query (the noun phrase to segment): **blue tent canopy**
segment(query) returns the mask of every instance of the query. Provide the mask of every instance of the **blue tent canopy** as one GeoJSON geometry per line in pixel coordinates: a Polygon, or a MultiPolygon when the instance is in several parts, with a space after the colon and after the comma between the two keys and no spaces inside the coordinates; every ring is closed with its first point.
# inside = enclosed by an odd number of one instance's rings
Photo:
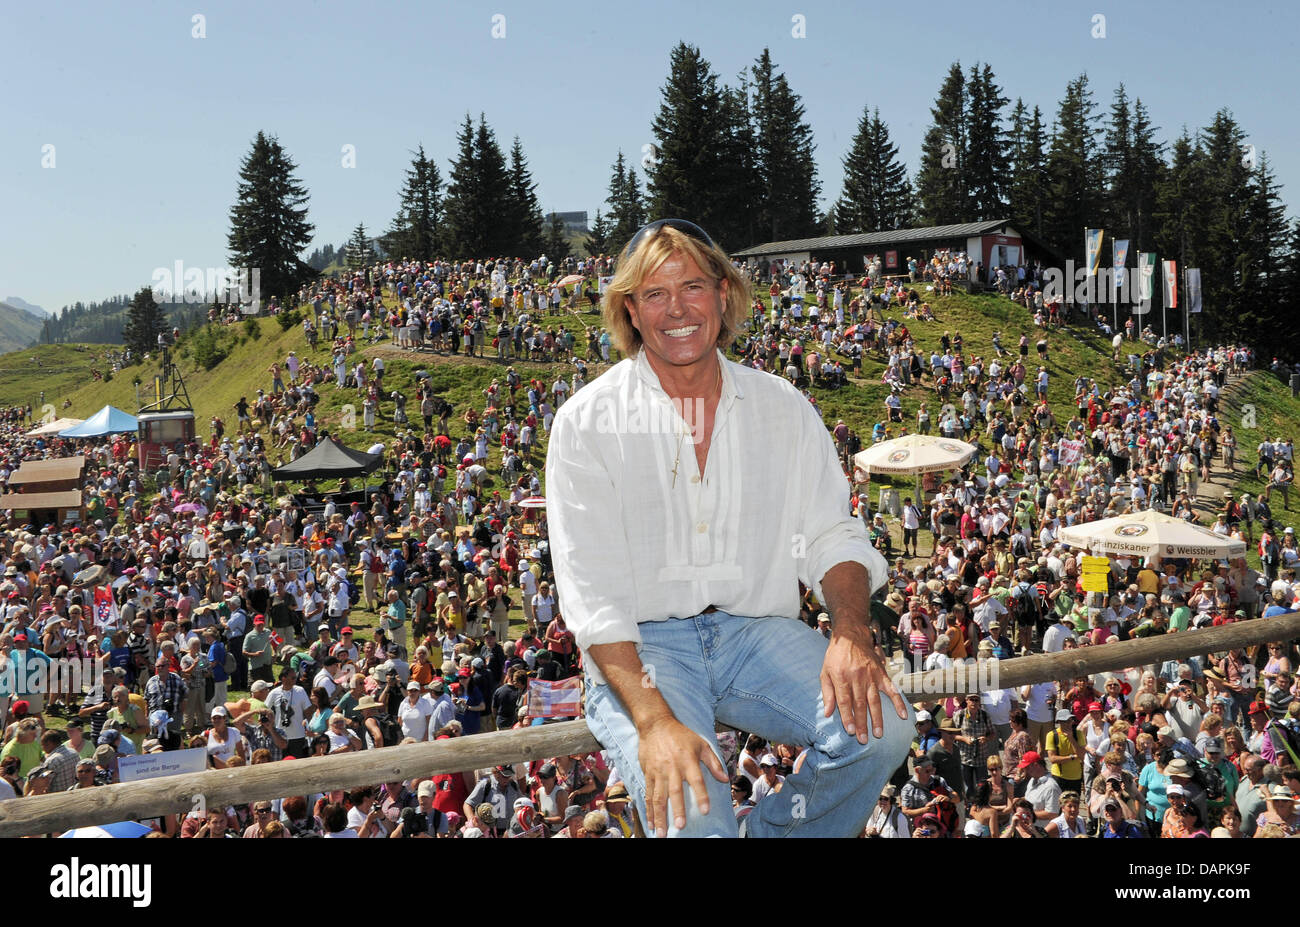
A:
{"type": "Polygon", "coordinates": [[[111,405],[106,406],[82,423],[59,432],[59,438],[89,438],[121,433],[133,432],[137,431],[137,418],[111,405]]]}

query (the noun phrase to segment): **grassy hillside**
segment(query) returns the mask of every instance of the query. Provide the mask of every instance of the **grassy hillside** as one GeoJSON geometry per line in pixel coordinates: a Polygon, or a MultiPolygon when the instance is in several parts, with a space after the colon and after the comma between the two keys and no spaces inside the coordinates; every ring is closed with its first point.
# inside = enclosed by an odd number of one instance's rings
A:
{"type": "Polygon", "coordinates": [[[60,408],[64,399],[76,391],[93,383],[92,370],[104,370],[103,352],[110,346],[77,344],[37,345],[37,346],[0,355],[0,406],[32,404],[35,416],[41,418],[41,391],[45,393],[44,402],[54,405],[57,416],[73,414],[60,408]]]}
{"type": "MultiPolygon", "coordinates": [[[[208,371],[197,365],[192,337],[177,354],[197,415],[199,435],[206,440],[213,414],[232,424],[234,402],[270,385],[269,365],[295,350],[301,358],[327,366],[330,353],[323,347],[311,353],[299,325],[283,331],[274,319],[260,319],[253,338],[246,322],[221,332],[229,356],[208,371]]],[[[139,405],[134,380],[141,380],[140,395],[149,400],[158,365],[155,359],[127,370],[107,384],[89,380],[89,353],[67,345],[43,347],[0,358],[0,403],[35,401],[35,391],[44,387],[50,400],[67,392],[73,406],[58,413],[85,417],[109,402],[134,414],[139,405]],[[40,357],[44,370],[33,379],[32,356],[40,357]]],[[[932,301],[938,320],[930,323],[908,322],[909,329],[927,354],[945,332],[962,334],[967,355],[992,356],[991,335],[1000,329],[1006,349],[1013,351],[1022,332],[1037,340],[1030,312],[1000,296],[957,294],[932,301]]],[[[386,390],[398,389],[413,397],[416,370],[428,371],[437,392],[456,407],[455,423],[467,407],[483,408],[483,392],[494,378],[504,379],[505,367],[491,356],[482,359],[397,351],[386,342],[361,348],[365,355],[383,354],[387,367],[386,390]]],[[[1111,360],[1109,341],[1084,325],[1051,333],[1048,361],[1050,402],[1062,423],[1071,415],[1074,377],[1082,373],[1097,380],[1104,390],[1127,378],[1111,360]]],[[[1254,448],[1263,435],[1290,434],[1300,408],[1287,389],[1266,374],[1256,374],[1224,402],[1228,423],[1239,426],[1240,460],[1254,461],[1254,448]],[[1254,418],[1244,415],[1242,402],[1254,407],[1254,418]]],[[[813,391],[828,427],[841,417],[869,443],[872,425],[884,418],[883,362],[875,356],[864,358],[863,376],[838,390],[819,388],[813,391]]],[[[359,398],[353,390],[338,390],[327,383],[317,412],[318,422],[352,446],[361,448],[393,438],[398,431],[391,421],[392,402],[383,402],[375,429],[364,429],[359,398]]],[[[599,324],[599,315],[564,310],[542,320],[547,327],[572,329],[578,337],[576,353],[586,356],[584,327],[599,324]]],[[[913,386],[904,393],[904,424],[911,430],[920,402],[927,401],[936,422],[939,405],[930,387],[913,386]]],[[[514,362],[521,375],[550,382],[573,371],[570,365],[514,362]]],[[[1240,489],[1258,490],[1263,484],[1246,476],[1240,489]]],[[[534,464],[544,461],[545,435],[534,464]]],[[[1029,366],[1031,377],[1038,364],[1032,350],[1029,366]]],[[[418,423],[414,401],[407,411],[418,423]]],[[[493,451],[490,470],[500,462],[493,451]]]]}
{"type": "MultiPolygon", "coordinates": [[[[231,423],[232,407],[241,395],[253,397],[258,387],[269,387],[269,365],[295,349],[301,357],[326,365],[330,357],[323,347],[312,355],[298,326],[282,331],[274,319],[260,319],[257,338],[249,337],[244,323],[222,334],[239,342],[229,345],[229,355],[211,370],[201,370],[195,362],[192,340],[182,347],[178,356],[198,417],[200,433],[205,436],[214,413],[231,423]]],[[[945,331],[963,335],[967,352],[990,357],[992,332],[1002,330],[1005,345],[1012,351],[1022,330],[1034,337],[1030,313],[1008,300],[991,295],[958,294],[933,301],[938,322],[908,324],[919,345],[928,351],[945,331]]],[[[505,370],[494,358],[473,359],[398,352],[385,343],[363,347],[364,354],[384,353],[389,370],[388,385],[413,395],[414,372],[422,368],[431,374],[436,390],[456,406],[458,417],[470,403],[481,409],[484,389],[505,370]]],[[[1108,342],[1080,327],[1053,334],[1048,366],[1051,375],[1050,396],[1054,407],[1068,416],[1075,374],[1085,371],[1108,388],[1121,380],[1120,371],[1110,362],[1108,342]]],[[[828,425],[841,417],[869,442],[871,427],[883,417],[883,364],[877,357],[864,358],[863,377],[838,390],[813,390],[828,425]]],[[[363,430],[356,392],[326,387],[317,417],[325,427],[336,428],[344,441],[359,448],[394,436],[390,402],[381,405],[381,419],[373,432],[363,430]],[[356,427],[345,427],[351,421],[347,404],[354,407],[356,427]]],[[[86,383],[70,393],[74,404],[67,414],[87,416],[108,401],[132,413],[138,408],[133,380],[140,378],[145,396],[159,365],[154,360],[130,369],[109,383],[86,383]]],[[[577,354],[585,356],[584,327],[600,323],[597,315],[564,311],[545,318],[546,326],[573,330],[578,337],[577,354]]],[[[928,401],[936,421],[938,409],[932,390],[914,385],[904,395],[905,420],[911,428],[920,402],[928,401]]],[[[568,365],[516,364],[523,377],[538,377],[549,383],[573,370],[568,365]]]]}

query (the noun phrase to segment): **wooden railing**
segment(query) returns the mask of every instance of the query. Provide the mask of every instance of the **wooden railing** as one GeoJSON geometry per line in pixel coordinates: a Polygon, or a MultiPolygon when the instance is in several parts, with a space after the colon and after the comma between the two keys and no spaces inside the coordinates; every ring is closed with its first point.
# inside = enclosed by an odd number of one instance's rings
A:
{"type": "MultiPolygon", "coordinates": [[[[0,802],[0,837],[57,833],[68,829],[189,811],[200,803],[213,807],[362,786],[598,750],[600,745],[582,720],[320,758],[201,772],[0,802]]],[[[1112,671],[1268,642],[1300,638],[1300,612],[1236,624],[1018,658],[997,663],[992,685],[999,688],[1112,671]]],[[[951,677],[938,671],[903,676],[904,691],[933,698],[964,693],[942,688],[951,677]]]]}

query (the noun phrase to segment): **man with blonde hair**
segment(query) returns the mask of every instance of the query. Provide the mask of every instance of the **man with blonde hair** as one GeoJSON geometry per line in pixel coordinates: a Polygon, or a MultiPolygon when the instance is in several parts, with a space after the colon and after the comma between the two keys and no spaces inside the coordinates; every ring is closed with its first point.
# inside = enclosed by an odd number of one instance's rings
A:
{"type": "Polygon", "coordinates": [[[588,722],[616,762],[650,832],[679,836],[738,835],[725,773],[714,735],[716,721],[806,749],[798,772],[756,806],[746,823],[750,835],[852,836],[862,832],[881,788],[902,759],[912,735],[908,707],[889,681],[883,656],[869,628],[871,591],[884,585],[888,568],[849,509],[849,487],[829,434],[816,410],[787,382],[725,360],[723,354],[749,316],[749,286],[727,257],[697,225],[676,218],[647,224],[625,247],[604,298],[604,320],[625,360],[575,394],[556,415],[547,460],[548,516],[558,604],[586,657],[588,722]],[[811,589],[833,620],[830,640],[799,621],[799,582],[811,589]]]}

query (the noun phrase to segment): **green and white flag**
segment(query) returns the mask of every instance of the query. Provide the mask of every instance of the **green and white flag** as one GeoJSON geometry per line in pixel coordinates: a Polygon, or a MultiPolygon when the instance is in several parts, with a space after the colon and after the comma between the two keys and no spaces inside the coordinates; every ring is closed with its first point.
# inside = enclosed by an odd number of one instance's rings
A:
{"type": "Polygon", "coordinates": [[[1133,315],[1144,315],[1150,312],[1154,291],[1154,283],[1157,259],[1157,254],[1139,252],[1137,258],[1139,302],[1134,308],[1133,315]]]}

